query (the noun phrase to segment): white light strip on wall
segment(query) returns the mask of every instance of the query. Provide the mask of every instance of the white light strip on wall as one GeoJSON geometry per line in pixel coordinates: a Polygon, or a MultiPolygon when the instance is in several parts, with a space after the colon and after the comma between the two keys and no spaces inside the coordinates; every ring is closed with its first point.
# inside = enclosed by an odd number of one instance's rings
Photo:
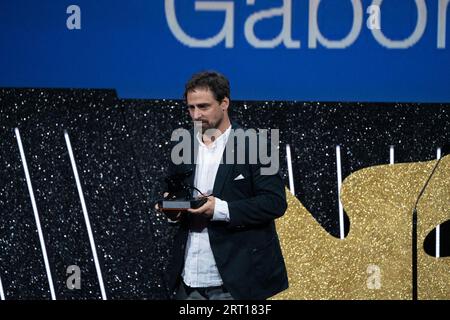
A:
{"type": "Polygon", "coordinates": [[[91,226],[83,193],[77,169],[68,132],[65,129],[64,135],[70,159],[73,171],[78,192],[85,221],[89,239],[92,252],[94,260],[96,270],[101,292],[102,298],[103,300],[107,300],[107,298],[104,286],[103,279],[99,262],[95,243],[91,226]]]}
{"type": "Polygon", "coordinates": [[[0,300],[5,300],[5,296],[3,287],[1,277],[0,278],[0,300]]]}
{"type": "Polygon", "coordinates": [[[295,194],[294,182],[293,175],[292,162],[290,145],[288,143],[286,146],[287,162],[288,169],[289,183],[289,187],[290,191],[294,196],[295,194]]]}
{"type": "Polygon", "coordinates": [[[50,289],[51,296],[52,300],[56,300],[56,296],[55,294],[51,272],[48,259],[47,252],[44,239],[37,207],[32,186],[28,168],[19,130],[18,128],[15,128],[15,133],[23,166],[26,180],[31,201],[33,211],[37,228],[40,243],[43,257],[46,271],[50,289]]]}
{"type": "Polygon", "coordinates": [[[336,157],[337,173],[338,193],[339,216],[339,218],[340,239],[344,239],[345,235],[344,230],[344,222],[343,207],[340,199],[341,191],[342,178],[341,163],[341,156],[340,147],[338,144],[336,147],[336,157]]]}
{"type": "Polygon", "coordinates": [[[394,164],[395,159],[394,156],[394,147],[392,144],[390,147],[390,163],[391,165],[394,164]]]}
{"type": "Polygon", "coordinates": [[[436,258],[439,258],[440,256],[440,225],[437,225],[436,230],[436,235],[435,250],[435,254],[436,258]]]}
{"type": "MultiPolygon", "coordinates": [[[[439,258],[440,256],[440,225],[437,225],[436,230],[435,247],[435,254],[436,258],[439,258]]],[[[441,148],[437,148],[437,159],[438,161],[441,157],[441,148]]]]}

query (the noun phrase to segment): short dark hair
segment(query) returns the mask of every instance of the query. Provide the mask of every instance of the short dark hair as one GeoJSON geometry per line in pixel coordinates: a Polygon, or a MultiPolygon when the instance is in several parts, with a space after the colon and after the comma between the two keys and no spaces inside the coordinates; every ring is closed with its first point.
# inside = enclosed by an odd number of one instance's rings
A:
{"type": "Polygon", "coordinates": [[[230,98],[230,89],[229,80],[223,75],[215,71],[204,71],[194,74],[185,86],[184,99],[187,100],[187,96],[188,92],[191,92],[198,88],[199,89],[209,89],[213,94],[215,99],[220,103],[225,97],[230,98]]]}

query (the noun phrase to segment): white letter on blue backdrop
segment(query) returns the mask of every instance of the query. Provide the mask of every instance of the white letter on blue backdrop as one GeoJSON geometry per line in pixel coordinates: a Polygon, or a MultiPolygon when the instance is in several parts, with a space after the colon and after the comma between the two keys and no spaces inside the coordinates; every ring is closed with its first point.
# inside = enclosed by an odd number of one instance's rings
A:
{"type": "MultiPolygon", "coordinates": [[[[273,48],[279,45],[283,42],[286,48],[300,48],[300,41],[296,41],[292,40],[291,32],[292,24],[292,0],[283,0],[283,6],[279,8],[275,8],[268,10],[263,10],[253,14],[245,21],[245,36],[248,42],[255,48],[273,48]],[[262,40],[256,37],[254,30],[254,26],[258,21],[274,17],[275,16],[282,16],[283,20],[282,31],[277,37],[269,40],[262,40]]],[[[248,5],[254,5],[256,0],[246,0],[248,5]]]]}
{"type": "Polygon", "coordinates": [[[380,18],[381,20],[380,13],[380,7],[372,5],[368,7],[366,12],[370,15],[369,16],[367,20],[367,28],[370,29],[380,29],[381,27],[380,18]]]}
{"type": "MultiPolygon", "coordinates": [[[[416,44],[421,38],[425,30],[427,22],[427,9],[424,0],[415,0],[418,12],[418,21],[415,29],[412,35],[406,39],[402,40],[393,40],[389,39],[382,33],[381,29],[372,29],[371,31],[375,39],[382,45],[390,49],[406,49],[416,44]]],[[[374,0],[372,5],[381,6],[382,0],[374,0]]],[[[401,21],[401,19],[397,19],[397,21],[401,21]]]]}
{"type": "Polygon", "coordinates": [[[309,13],[309,42],[308,44],[309,48],[317,48],[317,41],[319,41],[323,46],[328,48],[343,49],[352,45],[359,35],[362,27],[363,15],[362,6],[360,0],[351,0],[353,9],[353,23],[352,28],[350,32],[344,39],[338,40],[330,40],[324,37],[321,33],[319,29],[317,18],[318,10],[321,0],[310,0],[309,13]]]}
{"type": "Polygon", "coordinates": [[[175,12],[175,0],[165,0],[165,12],[167,21],[170,29],[173,34],[180,42],[189,47],[206,48],[210,48],[225,40],[225,48],[233,48],[234,44],[234,3],[226,1],[195,1],[195,11],[225,11],[225,18],[223,26],[219,33],[212,37],[205,39],[198,39],[190,36],[183,31],[177,20],[175,12]]]}
{"type": "Polygon", "coordinates": [[[72,14],[67,18],[66,22],[66,25],[69,30],[80,29],[81,29],[81,10],[79,6],[75,5],[71,5],[67,7],[66,12],[68,14],[72,14]]]}
{"type": "Polygon", "coordinates": [[[447,11],[450,0],[441,0],[439,1],[439,5],[438,30],[438,43],[437,47],[440,49],[445,49],[446,47],[446,31],[447,23],[446,25],[447,17],[447,11]]]}

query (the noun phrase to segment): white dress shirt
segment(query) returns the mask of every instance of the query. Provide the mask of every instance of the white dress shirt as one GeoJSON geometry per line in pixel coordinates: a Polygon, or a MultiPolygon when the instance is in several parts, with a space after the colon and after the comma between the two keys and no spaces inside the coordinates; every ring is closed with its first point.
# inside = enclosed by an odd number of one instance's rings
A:
{"type": "MultiPolygon", "coordinates": [[[[200,232],[189,232],[185,254],[185,262],[182,277],[185,283],[191,287],[204,287],[219,286],[224,284],[218,271],[209,240],[208,230],[205,228],[200,232]]],[[[226,131],[217,138],[214,142],[207,146],[203,143],[200,133],[196,137],[199,142],[199,147],[197,156],[196,169],[194,184],[196,188],[206,195],[210,195],[212,192],[216,176],[231,129],[231,125],[226,131]]],[[[215,206],[212,220],[229,221],[229,212],[227,202],[215,197],[215,206]]],[[[198,191],[194,191],[195,197],[198,191]]]]}

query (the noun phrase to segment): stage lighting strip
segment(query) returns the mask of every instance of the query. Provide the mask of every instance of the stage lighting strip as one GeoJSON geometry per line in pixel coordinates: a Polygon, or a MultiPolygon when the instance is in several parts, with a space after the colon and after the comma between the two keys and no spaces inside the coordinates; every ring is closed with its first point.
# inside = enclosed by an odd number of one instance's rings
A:
{"type": "Polygon", "coordinates": [[[48,259],[45,243],[41,226],[37,207],[32,186],[28,168],[26,159],[21,139],[20,133],[18,128],[15,128],[15,133],[23,166],[26,180],[31,201],[35,219],[42,252],[46,271],[50,289],[51,296],[52,300],[56,300],[56,296],[55,294],[51,272],[48,259]]]}
{"type": "Polygon", "coordinates": [[[87,230],[91,248],[94,260],[96,270],[101,292],[102,298],[103,300],[107,300],[103,279],[99,262],[92,230],[89,218],[81,185],[73,153],[69,135],[66,129],[64,135],[70,159],[74,175],[79,196],[86,225],[87,230]]]}
{"type": "Polygon", "coordinates": [[[294,195],[295,195],[295,191],[294,184],[293,175],[292,162],[290,145],[288,144],[287,143],[286,148],[287,162],[288,170],[289,182],[289,186],[290,192],[294,195]]]}
{"type": "Polygon", "coordinates": [[[5,297],[1,278],[0,276],[0,300],[5,300],[5,297]]]}
{"type": "Polygon", "coordinates": [[[338,194],[339,215],[339,223],[340,235],[340,239],[344,239],[345,237],[344,226],[344,222],[343,207],[340,198],[341,193],[342,177],[341,156],[340,147],[338,144],[336,147],[336,156],[337,174],[338,194]]]}
{"type": "Polygon", "coordinates": [[[395,151],[394,146],[391,145],[390,148],[389,152],[390,156],[390,163],[392,166],[395,162],[395,151]]]}
{"type": "MultiPolygon", "coordinates": [[[[440,225],[437,225],[436,230],[435,247],[435,257],[438,258],[440,257],[440,225]]],[[[441,157],[441,148],[437,148],[437,159],[438,161],[441,157]]]]}

